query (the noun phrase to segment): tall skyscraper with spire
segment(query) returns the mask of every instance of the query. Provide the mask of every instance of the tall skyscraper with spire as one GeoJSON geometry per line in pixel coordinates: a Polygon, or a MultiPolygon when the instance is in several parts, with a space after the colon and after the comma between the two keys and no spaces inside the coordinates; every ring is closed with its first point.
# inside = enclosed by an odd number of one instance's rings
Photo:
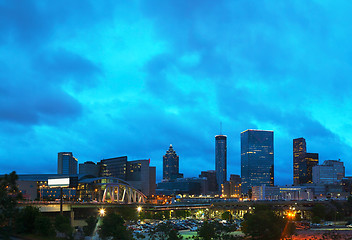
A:
{"type": "Polygon", "coordinates": [[[166,180],[172,180],[183,177],[183,174],[179,173],[179,157],[174,150],[172,144],[170,144],[170,146],[166,153],[163,157],[163,179],[166,180]]]}
{"type": "Polygon", "coordinates": [[[218,187],[219,192],[221,192],[221,184],[223,184],[227,179],[227,136],[225,135],[216,135],[215,138],[215,164],[216,176],[218,187]]]}

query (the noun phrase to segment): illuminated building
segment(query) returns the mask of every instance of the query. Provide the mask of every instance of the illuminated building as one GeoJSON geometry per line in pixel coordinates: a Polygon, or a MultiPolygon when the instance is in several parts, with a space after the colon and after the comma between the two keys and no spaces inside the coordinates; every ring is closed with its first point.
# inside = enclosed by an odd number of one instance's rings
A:
{"type": "Polygon", "coordinates": [[[226,198],[239,198],[241,195],[241,177],[238,175],[231,174],[230,177],[230,181],[227,181],[223,183],[221,187],[222,187],[221,197],[226,198]]]}
{"type": "Polygon", "coordinates": [[[218,190],[221,191],[221,184],[223,184],[227,179],[227,136],[223,135],[219,135],[215,136],[215,166],[216,176],[217,180],[218,190]]]}
{"type": "Polygon", "coordinates": [[[233,193],[233,197],[240,197],[241,193],[241,179],[240,175],[236,175],[232,174],[230,176],[230,182],[234,183],[233,184],[233,189],[234,187],[233,193]]]}
{"type": "Polygon", "coordinates": [[[345,176],[345,168],[343,163],[339,160],[326,160],[322,165],[314,166],[313,169],[313,182],[317,184],[332,184],[341,182],[341,181],[345,176]]]}
{"type": "Polygon", "coordinates": [[[319,154],[317,153],[306,153],[306,157],[305,158],[307,167],[306,182],[307,183],[313,183],[313,177],[312,170],[314,166],[318,165],[319,161],[319,154]]]}
{"type": "Polygon", "coordinates": [[[150,162],[149,158],[148,160],[139,160],[131,161],[127,162],[127,168],[126,181],[134,187],[143,192],[146,196],[150,196],[155,194],[156,183],[155,182],[156,177],[155,174],[155,166],[154,168],[149,166],[150,162]]]}
{"type": "Polygon", "coordinates": [[[73,156],[72,152],[59,152],[58,155],[58,174],[69,174],[69,175],[73,174],[77,174],[77,159],[74,157],[73,156]]]}
{"type": "Polygon", "coordinates": [[[233,196],[234,194],[234,183],[231,181],[227,181],[222,184],[221,185],[222,190],[221,195],[221,197],[225,198],[229,198],[233,196]]]}
{"type": "Polygon", "coordinates": [[[261,186],[253,186],[252,189],[252,197],[251,199],[255,201],[260,200],[278,200],[280,197],[280,191],[279,187],[275,186],[259,185],[261,186]]]}
{"type": "Polygon", "coordinates": [[[273,135],[273,131],[257,130],[247,130],[241,133],[241,179],[242,181],[241,186],[241,190],[243,194],[248,194],[253,186],[258,186],[265,185],[274,186],[274,156],[273,135]]]}
{"type": "Polygon", "coordinates": [[[179,173],[179,157],[174,150],[172,146],[172,144],[170,144],[170,146],[166,153],[163,157],[163,179],[166,180],[171,180],[184,177],[183,176],[183,174],[179,173]]]}
{"type": "Polygon", "coordinates": [[[150,167],[150,159],[130,161],[127,160],[127,156],[121,156],[123,157],[118,157],[100,160],[102,161],[98,164],[100,167],[100,177],[111,177],[120,179],[126,181],[134,187],[142,192],[147,196],[155,195],[155,190],[156,186],[155,179],[155,172],[156,174],[155,167],[150,167]]]}
{"type": "Polygon", "coordinates": [[[124,180],[126,180],[127,162],[127,156],[121,156],[123,157],[118,157],[106,159],[101,160],[99,164],[100,166],[100,176],[103,177],[111,177],[118,178],[124,180]]]}
{"type": "Polygon", "coordinates": [[[318,153],[307,153],[306,146],[306,142],[304,138],[296,138],[298,139],[293,139],[293,167],[294,185],[298,185],[307,183],[311,183],[313,182],[312,177],[312,171],[313,167],[317,165],[319,161],[319,157],[318,153]]]}

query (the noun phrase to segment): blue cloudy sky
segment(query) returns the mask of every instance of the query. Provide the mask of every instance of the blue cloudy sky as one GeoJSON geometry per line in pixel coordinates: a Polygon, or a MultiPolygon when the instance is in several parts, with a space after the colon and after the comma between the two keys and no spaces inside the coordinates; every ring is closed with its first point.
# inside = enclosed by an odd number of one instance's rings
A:
{"type": "Polygon", "coordinates": [[[352,26],[352,1],[250,1],[177,0],[79,1],[54,1],[0,0],[0,173],[7,173],[15,169],[18,173],[56,173],[58,151],[72,151],[80,162],[125,155],[131,160],[151,158],[151,164],[157,166],[157,179],[162,177],[162,157],[171,142],[180,157],[180,170],[186,177],[197,176],[201,170],[214,169],[214,136],[219,133],[219,124],[223,122],[223,133],[228,135],[228,174],[240,174],[240,132],[246,129],[274,130],[275,146],[275,184],[292,184],[292,138],[306,137],[308,151],[320,153],[320,161],[339,158],[345,162],[347,176],[352,174],[352,81],[352,26]]]}

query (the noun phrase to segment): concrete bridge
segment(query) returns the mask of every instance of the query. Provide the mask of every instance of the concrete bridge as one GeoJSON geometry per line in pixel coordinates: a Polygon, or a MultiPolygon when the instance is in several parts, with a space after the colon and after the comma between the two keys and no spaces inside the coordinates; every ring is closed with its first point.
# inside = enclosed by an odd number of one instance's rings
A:
{"type": "MultiPolygon", "coordinates": [[[[165,211],[190,210],[193,214],[201,212],[204,217],[221,218],[221,214],[226,211],[230,211],[237,219],[243,217],[245,213],[253,211],[257,205],[269,205],[281,215],[285,215],[289,211],[294,211],[299,214],[304,218],[309,217],[310,211],[315,204],[329,204],[329,201],[249,201],[247,202],[226,202],[204,203],[181,203],[175,204],[157,205],[138,203],[123,204],[115,202],[92,202],[88,203],[68,202],[63,203],[63,210],[64,214],[70,217],[74,225],[81,225],[76,223],[85,219],[90,216],[97,216],[99,212],[99,209],[106,209],[106,211],[113,211],[118,212],[123,208],[128,208],[137,209],[140,205],[144,211],[151,212],[165,211]]],[[[60,213],[60,204],[57,202],[25,202],[20,203],[20,207],[29,206],[39,207],[40,211],[50,216],[54,216],[60,213]]]]}

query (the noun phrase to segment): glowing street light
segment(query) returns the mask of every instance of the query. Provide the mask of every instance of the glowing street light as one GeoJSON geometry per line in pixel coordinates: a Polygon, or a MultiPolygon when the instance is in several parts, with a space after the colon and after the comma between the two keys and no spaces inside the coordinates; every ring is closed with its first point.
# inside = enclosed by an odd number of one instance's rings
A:
{"type": "Polygon", "coordinates": [[[296,215],[295,212],[288,212],[287,215],[287,217],[293,219],[295,216],[296,215]]]}
{"type": "Polygon", "coordinates": [[[100,210],[99,208],[99,212],[100,216],[104,216],[105,214],[105,209],[101,208],[100,210]]]}
{"type": "Polygon", "coordinates": [[[137,206],[137,210],[139,214],[140,213],[142,209],[143,208],[139,206],[138,208],[137,206]]]}

